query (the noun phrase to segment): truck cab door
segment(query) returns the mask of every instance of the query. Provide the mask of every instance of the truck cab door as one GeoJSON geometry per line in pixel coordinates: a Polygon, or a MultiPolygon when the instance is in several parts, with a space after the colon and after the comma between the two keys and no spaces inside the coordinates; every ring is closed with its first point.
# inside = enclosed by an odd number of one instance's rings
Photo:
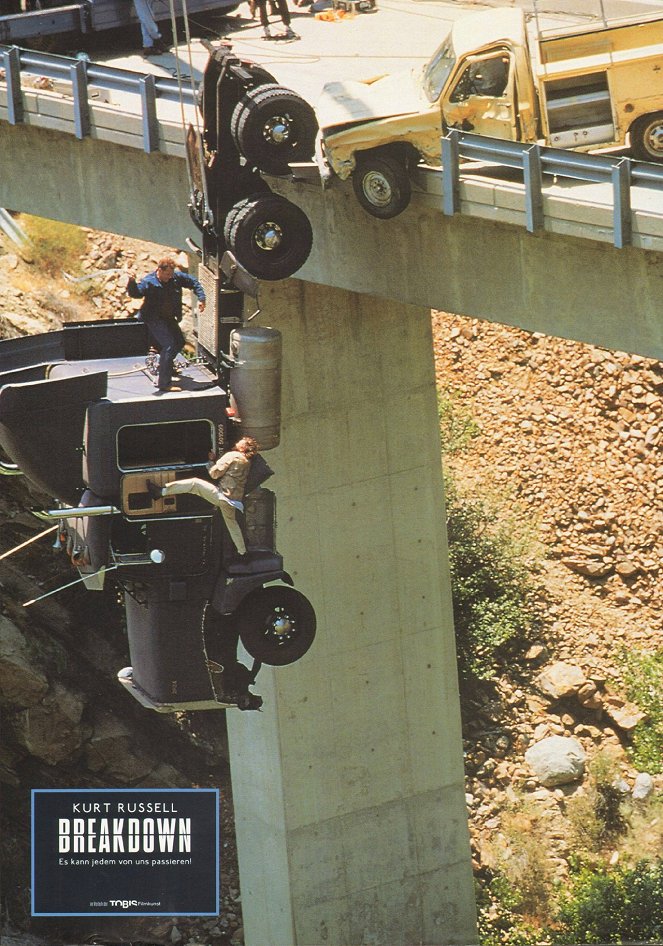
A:
{"type": "Polygon", "coordinates": [[[450,91],[442,104],[442,112],[445,126],[508,140],[520,140],[516,105],[514,56],[507,50],[503,49],[484,54],[468,57],[461,65],[455,81],[450,85],[450,91]]]}

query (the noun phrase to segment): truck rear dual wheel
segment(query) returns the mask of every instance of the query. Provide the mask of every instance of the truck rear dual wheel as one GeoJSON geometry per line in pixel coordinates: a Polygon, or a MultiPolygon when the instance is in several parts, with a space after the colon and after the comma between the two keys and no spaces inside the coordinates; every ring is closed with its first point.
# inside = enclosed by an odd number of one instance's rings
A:
{"type": "Polygon", "coordinates": [[[407,168],[404,162],[394,155],[374,152],[358,155],[352,178],[354,192],[361,206],[370,214],[381,219],[393,218],[405,210],[410,203],[411,195],[411,184],[407,168]]]}
{"type": "Polygon", "coordinates": [[[632,153],[637,159],[652,162],[663,162],[663,111],[640,117],[634,122],[630,130],[630,140],[632,153]]]}
{"type": "Polygon", "coordinates": [[[251,90],[238,102],[231,118],[231,134],[238,150],[248,163],[262,171],[273,174],[287,174],[289,163],[310,160],[314,153],[318,125],[313,108],[302,98],[294,92],[275,84],[267,84],[251,90]]]}
{"type": "Polygon", "coordinates": [[[245,268],[258,279],[277,280],[288,278],[301,268],[309,255],[313,240],[312,228],[306,214],[298,207],[286,199],[270,192],[245,199],[234,206],[228,214],[224,228],[224,236],[228,248],[245,268]]]}

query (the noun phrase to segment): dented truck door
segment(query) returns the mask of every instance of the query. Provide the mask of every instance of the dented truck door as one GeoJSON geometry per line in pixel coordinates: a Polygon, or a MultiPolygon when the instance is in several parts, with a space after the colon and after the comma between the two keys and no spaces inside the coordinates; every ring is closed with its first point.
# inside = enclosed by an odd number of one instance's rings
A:
{"type": "Polygon", "coordinates": [[[442,108],[444,123],[448,128],[457,128],[483,135],[510,140],[519,140],[519,124],[516,104],[515,57],[511,51],[505,48],[478,55],[469,56],[461,63],[458,72],[448,87],[450,92],[443,97],[442,108]]]}

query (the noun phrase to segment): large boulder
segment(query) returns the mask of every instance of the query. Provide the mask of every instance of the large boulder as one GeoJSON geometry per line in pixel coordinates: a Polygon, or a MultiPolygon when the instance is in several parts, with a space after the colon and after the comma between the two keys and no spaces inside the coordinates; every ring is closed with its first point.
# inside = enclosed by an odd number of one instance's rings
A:
{"type": "Polygon", "coordinates": [[[549,788],[579,780],[583,777],[586,757],[583,748],[577,740],[569,737],[555,736],[550,736],[530,747],[525,754],[525,759],[532,769],[537,779],[545,786],[549,788]]]}
{"type": "Polygon", "coordinates": [[[554,700],[561,699],[575,695],[588,682],[582,669],[578,666],[560,661],[545,668],[537,677],[536,682],[539,689],[554,700]]]}
{"type": "Polygon", "coordinates": [[[0,705],[23,708],[36,704],[44,697],[48,689],[48,680],[31,658],[27,640],[14,623],[4,616],[0,614],[0,705]]]}
{"type": "Polygon", "coordinates": [[[57,764],[69,757],[80,748],[86,735],[81,725],[82,716],[85,703],[81,696],[67,689],[59,683],[55,683],[51,692],[37,705],[24,710],[14,718],[13,727],[17,741],[32,755],[51,765],[57,764]]]}
{"type": "Polygon", "coordinates": [[[89,768],[93,771],[131,785],[146,777],[156,765],[156,758],[152,756],[147,757],[136,745],[135,736],[125,724],[112,715],[103,713],[95,720],[93,732],[86,746],[85,758],[89,768]]]}
{"type": "Polygon", "coordinates": [[[654,780],[650,774],[640,772],[636,777],[633,788],[632,795],[634,800],[639,801],[645,801],[650,797],[654,790],[654,780]]]}

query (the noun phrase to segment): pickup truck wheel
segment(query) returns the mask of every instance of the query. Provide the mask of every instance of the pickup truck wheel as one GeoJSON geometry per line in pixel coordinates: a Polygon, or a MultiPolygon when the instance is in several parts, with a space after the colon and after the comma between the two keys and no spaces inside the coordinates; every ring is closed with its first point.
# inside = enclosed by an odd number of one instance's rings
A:
{"type": "Polygon", "coordinates": [[[653,162],[663,162],[663,112],[659,112],[643,116],[635,121],[630,130],[631,151],[637,159],[653,162]]]}
{"type": "Polygon", "coordinates": [[[402,162],[392,155],[376,154],[369,154],[357,157],[357,164],[352,176],[354,191],[361,206],[370,214],[381,219],[387,219],[397,216],[408,206],[411,196],[411,184],[407,170],[402,162]]]}
{"type": "Polygon", "coordinates": [[[229,212],[233,216],[227,239],[228,248],[248,271],[258,279],[277,280],[288,278],[300,268],[308,257],[312,246],[313,238],[310,222],[302,210],[281,196],[271,193],[243,201],[242,206],[229,212]]]}
{"type": "Polygon", "coordinates": [[[306,597],[293,588],[282,586],[267,586],[252,592],[242,603],[236,613],[236,621],[241,642],[250,656],[264,664],[275,666],[287,665],[301,658],[309,649],[315,637],[316,621],[314,609],[306,597]]]}
{"type": "Polygon", "coordinates": [[[311,160],[315,150],[315,140],[318,126],[314,111],[306,101],[294,92],[279,86],[267,85],[250,90],[236,106],[231,119],[231,133],[237,148],[249,164],[267,173],[286,174],[290,162],[311,160]]]}

